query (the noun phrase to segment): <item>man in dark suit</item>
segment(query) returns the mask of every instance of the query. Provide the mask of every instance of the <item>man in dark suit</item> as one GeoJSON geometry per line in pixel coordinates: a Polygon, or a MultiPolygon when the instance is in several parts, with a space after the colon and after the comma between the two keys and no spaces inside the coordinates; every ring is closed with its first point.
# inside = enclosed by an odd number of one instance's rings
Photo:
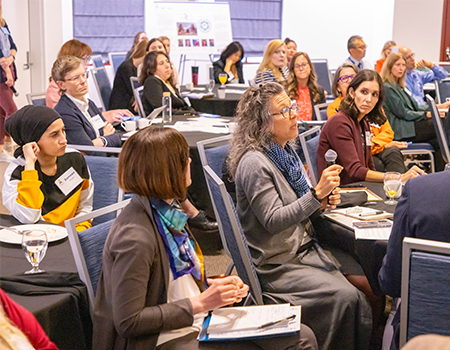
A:
{"type": "MultiPolygon", "coordinates": [[[[450,242],[450,172],[446,171],[415,178],[408,181],[404,187],[396,208],[394,216],[394,222],[387,248],[387,252],[383,260],[383,264],[378,277],[381,289],[386,294],[392,297],[397,298],[401,296],[402,245],[404,237],[411,237],[446,242],[450,242]]],[[[391,349],[398,348],[400,319],[400,310],[398,310],[392,323],[394,330],[394,336],[391,349]]]]}
{"type": "Polygon", "coordinates": [[[88,92],[87,74],[79,59],[73,56],[64,56],[57,59],[54,64],[52,70],[52,77],[58,86],[64,93],[54,109],[61,115],[65,126],[67,140],[69,144],[77,144],[101,147],[105,146],[112,147],[121,147],[121,137],[114,129],[111,124],[107,122],[101,112],[94,103],[85,96],[88,92]]]}

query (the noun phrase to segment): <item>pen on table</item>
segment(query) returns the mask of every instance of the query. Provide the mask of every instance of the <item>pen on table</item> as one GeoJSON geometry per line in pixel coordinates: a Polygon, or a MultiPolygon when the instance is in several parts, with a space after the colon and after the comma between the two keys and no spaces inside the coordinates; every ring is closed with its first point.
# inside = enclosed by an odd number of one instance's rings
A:
{"type": "Polygon", "coordinates": [[[211,125],[214,127],[222,127],[226,128],[229,126],[225,124],[220,124],[218,125],[211,125]]]}
{"type": "Polygon", "coordinates": [[[359,217],[365,217],[379,215],[384,213],[384,211],[380,210],[378,211],[374,212],[376,213],[359,214],[359,217]]]}
{"type": "Polygon", "coordinates": [[[263,329],[283,322],[288,322],[294,320],[296,317],[296,315],[294,314],[290,316],[276,321],[266,323],[260,326],[259,329],[263,329]]]}

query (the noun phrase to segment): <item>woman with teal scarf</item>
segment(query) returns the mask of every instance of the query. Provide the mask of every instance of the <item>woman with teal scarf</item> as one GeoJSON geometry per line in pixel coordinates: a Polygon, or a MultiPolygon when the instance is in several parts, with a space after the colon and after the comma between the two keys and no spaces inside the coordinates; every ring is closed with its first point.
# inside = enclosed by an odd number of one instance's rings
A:
{"type": "Polygon", "coordinates": [[[189,149],[187,142],[179,132],[171,128],[160,128],[152,126],[137,132],[125,143],[119,158],[118,181],[121,188],[136,195],[116,219],[107,238],[103,252],[102,271],[96,293],[93,348],[98,350],[199,349],[275,349],[317,349],[313,333],[305,325],[300,334],[257,341],[233,342],[232,346],[224,343],[204,344],[200,347],[196,339],[203,320],[209,310],[240,302],[247,294],[248,288],[237,275],[211,280],[206,278],[201,250],[186,224],[188,216],[180,210],[179,202],[186,198],[187,188],[191,183],[189,149]]]}

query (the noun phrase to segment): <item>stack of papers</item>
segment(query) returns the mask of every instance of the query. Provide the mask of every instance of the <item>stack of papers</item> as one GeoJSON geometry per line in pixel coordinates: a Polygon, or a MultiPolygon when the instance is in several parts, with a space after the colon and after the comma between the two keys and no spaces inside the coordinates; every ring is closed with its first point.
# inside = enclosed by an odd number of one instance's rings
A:
{"type": "Polygon", "coordinates": [[[300,330],[301,310],[301,306],[291,306],[288,304],[282,304],[278,305],[269,305],[242,307],[223,308],[215,310],[205,319],[198,337],[199,341],[227,340],[249,338],[255,338],[285,334],[290,334],[300,330]],[[289,322],[284,319],[290,318],[289,322]]]}
{"type": "Polygon", "coordinates": [[[166,125],[166,127],[170,127],[174,128],[180,132],[205,132],[219,134],[229,134],[228,119],[218,119],[202,117],[196,117],[194,118],[189,118],[188,121],[179,121],[172,125],[166,125]]]}
{"type": "Polygon", "coordinates": [[[214,93],[198,93],[188,92],[184,92],[180,94],[183,96],[186,96],[193,99],[211,98],[214,97],[214,93]]]}

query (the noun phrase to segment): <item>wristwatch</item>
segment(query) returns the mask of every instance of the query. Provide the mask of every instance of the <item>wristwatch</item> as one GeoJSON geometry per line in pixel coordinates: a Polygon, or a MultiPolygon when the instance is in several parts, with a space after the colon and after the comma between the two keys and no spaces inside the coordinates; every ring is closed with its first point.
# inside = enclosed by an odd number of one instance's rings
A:
{"type": "Polygon", "coordinates": [[[317,193],[316,195],[316,190],[312,187],[311,186],[310,190],[313,196],[317,201],[321,202],[322,200],[318,198],[317,193]]]}
{"type": "Polygon", "coordinates": [[[107,139],[104,137],[102,136],[100,137],[103,143],[103,147],[106,147],[108,143],[107,139]]]}

